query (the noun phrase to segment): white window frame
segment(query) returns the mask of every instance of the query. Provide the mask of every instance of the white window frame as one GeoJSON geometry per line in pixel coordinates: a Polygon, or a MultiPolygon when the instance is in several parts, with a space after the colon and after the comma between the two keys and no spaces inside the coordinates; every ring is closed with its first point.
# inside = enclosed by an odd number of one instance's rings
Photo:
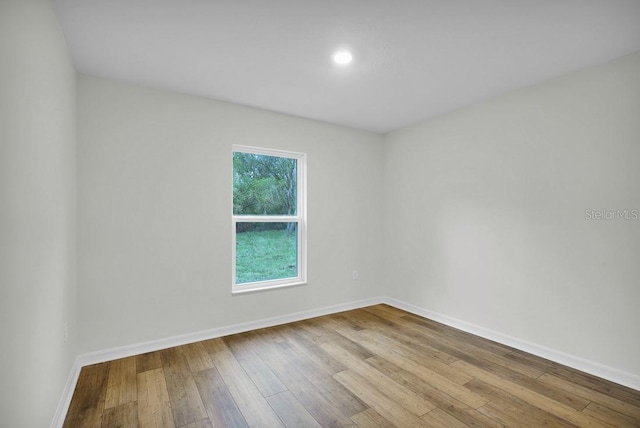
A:
{"type": "MultiPolygon", "coordinates": [[[[307,167],[306,154],[288,151],[241,145],[232,145],[232,160],[234,152],[240,152],[279,157],[292,158],[297,160],[297,179],[296,183],[297,209],[296,215],[234,215],[233,210],[233,203],[231,208],[232,218],[232,293],[243,293],[292,286],[303,285],[307,283],[307,225],[306,220],[307,202],[306,173],[307,167]],[[297,253],[298,275],[294,277],[236,284],[236,224],[239,222],[297,222],[297,253]]],[[[233,200],[233,184],[231,194],[233,200]]]]}

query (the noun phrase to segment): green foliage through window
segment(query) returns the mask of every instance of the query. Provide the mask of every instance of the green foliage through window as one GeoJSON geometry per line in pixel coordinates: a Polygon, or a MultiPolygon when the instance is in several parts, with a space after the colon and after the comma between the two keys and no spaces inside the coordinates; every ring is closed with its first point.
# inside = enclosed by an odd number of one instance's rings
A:
{"type": "Polygon", "coordinates": [[[296,187],[297,163],[296,159],[241,152],[233,152],[233,215],[296,215],[296,187]]]}

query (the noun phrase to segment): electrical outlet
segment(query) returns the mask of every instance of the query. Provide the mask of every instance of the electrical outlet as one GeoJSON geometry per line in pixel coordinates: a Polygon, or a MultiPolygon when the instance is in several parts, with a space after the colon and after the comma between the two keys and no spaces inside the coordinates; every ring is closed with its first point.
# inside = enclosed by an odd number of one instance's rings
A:
{"type": "Polygon", "coordinates": [[[358,270],[354,270],[352,273],[352,279],[354,280],[358,280],[359,278],[359,272],[358,270]]]}

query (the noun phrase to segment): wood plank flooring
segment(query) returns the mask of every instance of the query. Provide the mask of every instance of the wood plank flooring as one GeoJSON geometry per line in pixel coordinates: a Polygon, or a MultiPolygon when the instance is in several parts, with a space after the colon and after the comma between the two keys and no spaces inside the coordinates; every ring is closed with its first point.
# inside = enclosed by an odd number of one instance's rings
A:
{"type": "Polygon", "coordinates": [[[466,333],[385,305],[378,305],[365,308],[182,346],[90,366],[82,369],[64,426],[72,428],[162,427],[181,428],[246,427],[514,427],[640,427],[640,392],[466,333]]]}

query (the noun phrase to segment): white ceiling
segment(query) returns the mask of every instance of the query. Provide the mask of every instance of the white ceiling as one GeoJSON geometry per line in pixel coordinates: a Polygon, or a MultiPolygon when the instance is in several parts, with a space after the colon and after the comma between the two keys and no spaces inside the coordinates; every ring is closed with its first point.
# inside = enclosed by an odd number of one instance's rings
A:
{"type": "Polygon", "coordinates": [[[640,50],[640,0],[203,0],[53,0],[77,70],[92,75],[187,93],[382,133],[527,85],[640,50]],[[331,53],[340,46],[352,49],[354,60],[350,67],[332,65],[331,53]]]}

